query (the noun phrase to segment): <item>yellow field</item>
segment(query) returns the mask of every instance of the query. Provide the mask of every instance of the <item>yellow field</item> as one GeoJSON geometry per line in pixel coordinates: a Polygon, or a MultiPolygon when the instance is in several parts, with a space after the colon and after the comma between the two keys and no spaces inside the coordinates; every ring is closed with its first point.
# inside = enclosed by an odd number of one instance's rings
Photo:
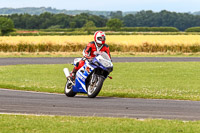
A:
{"type": "MultiPolygon", "coordinates": [[[[108,35],[106,39],[106,43],[109,45],[110,44],[131,45],[137,46],[146,43],[154,45],[156,44],[159,45],[200,45],[200,35],[108,35]]],[[[27,44],[46,44],[65,45],[70,43],[73,44],[86,44],[91,41],[93,41],[93,36],[91,35],[87,36],[16,36],[4,37],[0,37],[0,44],[7,44],[11,45],[22,44],[26,43],[27,44]]]]}
{"type": "MultiPolygon", "coordinates": [[[[110,46],[111,51],[134,52],[200,52],[200,35],[107,35],[106,43],[110,46]]],[[[58,52],[63,52],[70,51],[68,52],[81,51],[88,43],[89,42],[94,40],[94,39],[92,35],[87,35],[89,36],[18,36],[0,37],[0,51],[7,52],[7,51],[12,52],[43,52],[47,51],[49,52],[53,51],[58,52]]]]}

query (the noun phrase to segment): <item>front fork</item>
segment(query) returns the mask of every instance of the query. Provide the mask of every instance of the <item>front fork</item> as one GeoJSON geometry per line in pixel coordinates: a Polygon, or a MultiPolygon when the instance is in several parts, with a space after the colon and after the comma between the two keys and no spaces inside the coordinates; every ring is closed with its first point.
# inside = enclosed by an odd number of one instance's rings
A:
{"type": "Polygon", "coordinates": [[[94,72],[92,75],[91,84],[93,85],[97,80],[97,76],[94,72]]]}

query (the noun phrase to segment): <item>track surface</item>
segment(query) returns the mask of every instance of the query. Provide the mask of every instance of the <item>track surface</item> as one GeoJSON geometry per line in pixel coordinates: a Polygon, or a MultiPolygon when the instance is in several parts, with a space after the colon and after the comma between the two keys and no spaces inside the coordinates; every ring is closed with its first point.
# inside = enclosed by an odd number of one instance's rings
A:
{"type": "MultiPolygon", "coordinates": [[[[77,96],[73,98],[69,98],[62,94],[55,94],[43,93],[29,92],[10,90],[4,89],[0,89],[0,113],[18,113],[35,114],[58,115],[86,116],[93,116],[116,117],[143,118],[157,118],[170,119],[193,120],[200,120],[200,101],[190,101],[168,100],[139,99],[123,98],[118,98],[98,97],[94,99],[90,99],[85,96],[77,96]]],[[[0,58],[0,65],[30,64],[62,64],[71,63],[74,58],[0,58]]],[[[200,58],[198,57],[183,58],[175,57],[131,57],[129,58],[113,58],[113,62],[186,62],[199,62],[200,58]]]]}
{"type": "MultiPolygon", "coordinates": [[[[64,57],[58,58],[60,57],[54,58],[48,57],[50,58],[45,57],[43,58],[0,58],[0,65],[8,65],[25,64],[63,64],[72,63],[75,57],[64,57]]],[[[114,57],[112,58],[113,62],[200,62],[200,57],[114,57]]]]}
{"type": "Polygon", "coordinates": [[[42,93],[30,92],[18,91],[12,90],[0,89],[0,112],[3,113],[5,112],[10,113],[18,113],[35,114],[58,115],[86,116],[92,116],[115,117],[122,117],[137,118],[141,119],[146,118],[159,118],[170,119],[193,120],[200,120],[200,102],[196,101],[189,101],[167,100],[140,99],[120,98],[98,97],[94,99],[87,98],[86,96],[77,96],[73,98],[66,97],[64,94],[58,94],[42,93]]]}

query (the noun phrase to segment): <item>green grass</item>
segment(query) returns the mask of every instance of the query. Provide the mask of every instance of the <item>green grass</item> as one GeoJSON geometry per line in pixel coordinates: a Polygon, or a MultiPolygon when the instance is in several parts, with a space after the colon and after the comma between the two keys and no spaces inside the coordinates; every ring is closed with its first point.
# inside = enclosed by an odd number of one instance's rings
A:
{"type": "MultiPolygon", "coordinates": [[[[200,100],[200,62],[161,62],[149,63],[142,62],[144,63],[114,63],[114,71],[110,74],[113,78],[112,80],[108,79],[105,82],[101,92],[100,93],[101,96],[126,97],[139,98],[147,98],[170,99],[193,100],[200,100]]],[[[64,65],[24,65],[4,66],[0,66],[0,88],[6,88],[37,91],[57,93],[63,93],[63,89],[65,85],[66,79],[63,72],[63,68],[68,67],[71,71],[73,66],[69,64],[64,65]]]]}
{"type": "Polygon", "coordinates": [[[185,122],[177,120],[153,120],[149,119],[145,120],[140,120],[124,118],[113,118],[91,117],[81,117],[59,116],[35,116],[15,115],[0,115],[0,133],[56,133],[54,132],[63,133],[61,132],[70,133],[107,133],[134,133],[180,133],[178,132],[185,133],[200,133],[200,121],[191,121],[185,122]]]}

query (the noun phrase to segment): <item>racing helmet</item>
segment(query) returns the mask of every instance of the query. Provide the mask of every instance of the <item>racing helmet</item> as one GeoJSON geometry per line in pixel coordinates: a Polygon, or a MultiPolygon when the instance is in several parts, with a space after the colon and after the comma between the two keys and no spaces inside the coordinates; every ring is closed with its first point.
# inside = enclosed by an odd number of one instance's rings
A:
{"type": "Polygon", "coordinates": [[[94,34],[94,39],[96,43],[101,44],[105,44],[106,36],[104,32],[100,31],[96,31],[94,34]]]}

